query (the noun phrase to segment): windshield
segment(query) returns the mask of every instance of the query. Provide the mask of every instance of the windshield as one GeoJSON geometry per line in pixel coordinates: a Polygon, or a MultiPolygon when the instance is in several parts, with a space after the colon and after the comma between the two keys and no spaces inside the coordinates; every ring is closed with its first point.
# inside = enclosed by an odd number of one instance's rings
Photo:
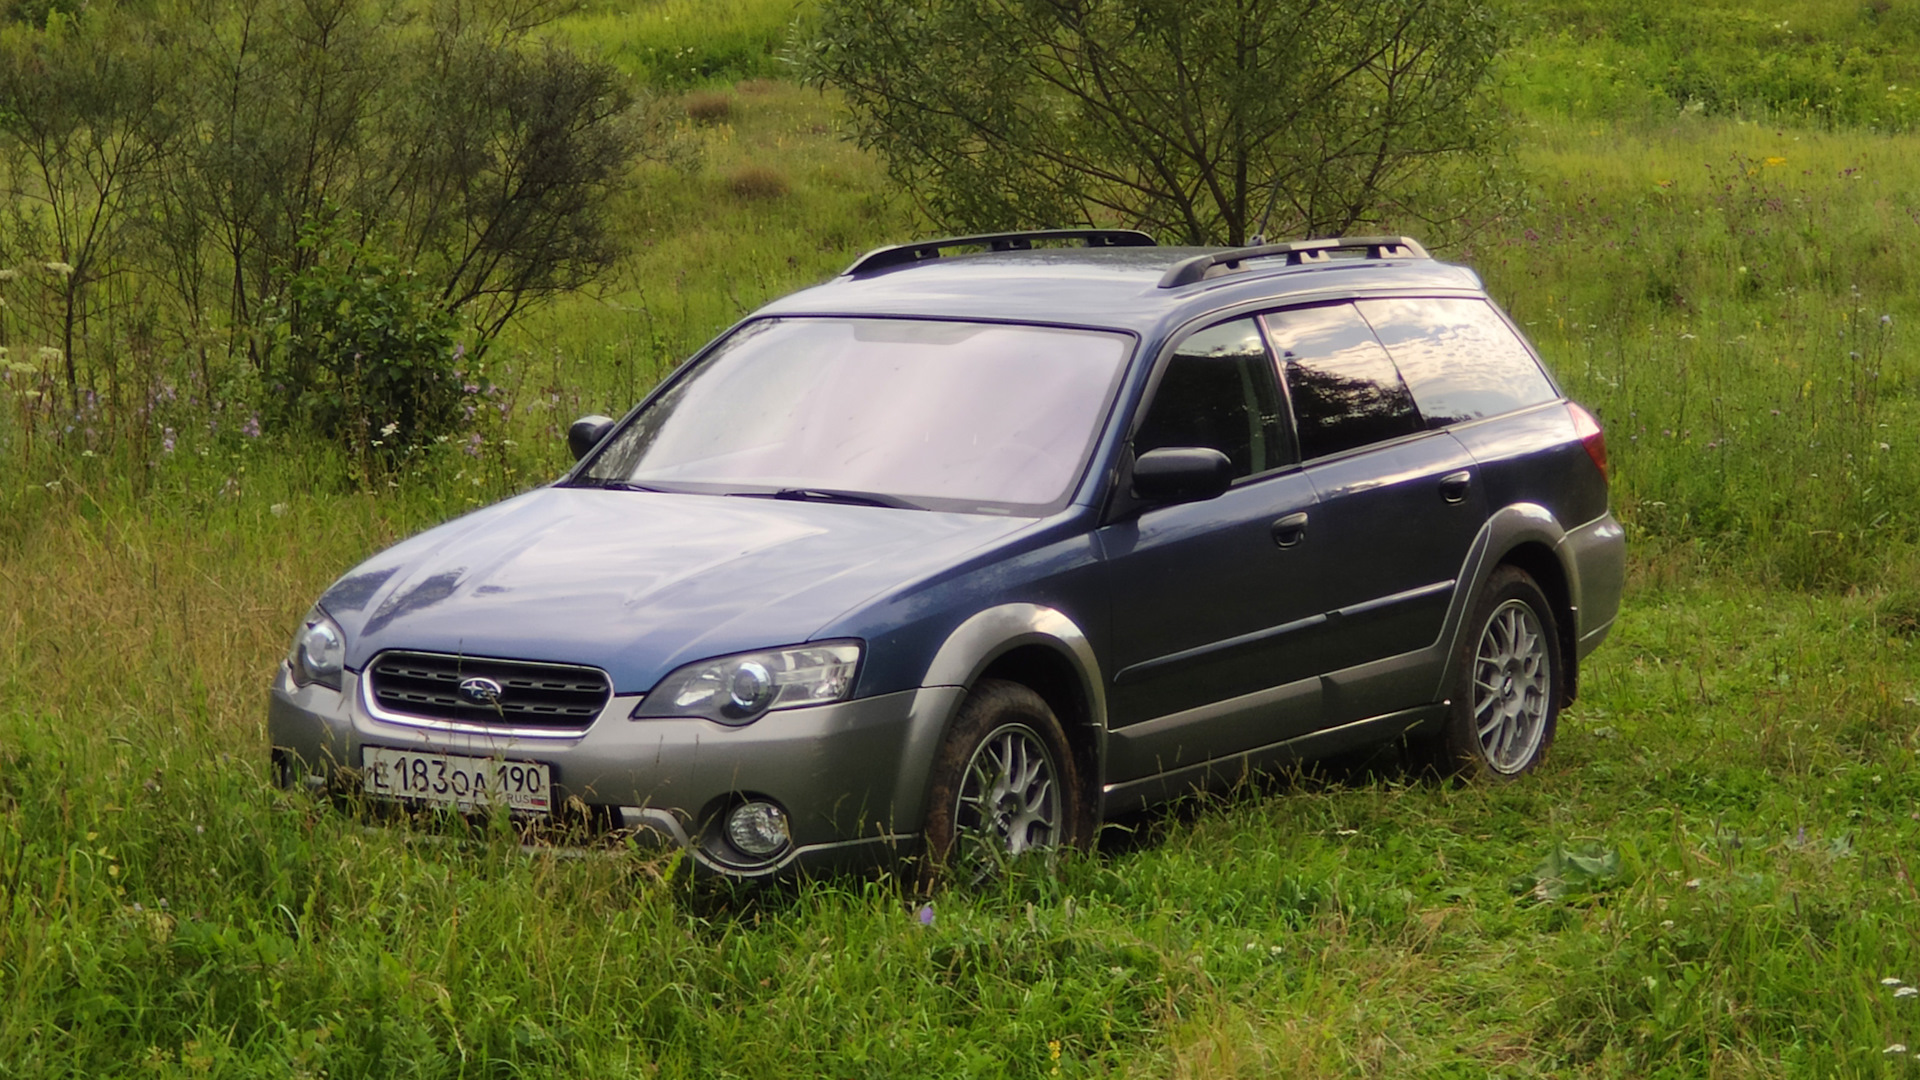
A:
{"type": "Polygon", "coordinates": [[[1079,476],[1126,359],[1132,338],[1118,333],[949,321],[840,318],[758,320],[739,329],[663,392],[594,458],[581,480],[719,493],[819,497],[878,496],[878,501],[939,509],[1039,512],[1063,504],[1079,476]]]}

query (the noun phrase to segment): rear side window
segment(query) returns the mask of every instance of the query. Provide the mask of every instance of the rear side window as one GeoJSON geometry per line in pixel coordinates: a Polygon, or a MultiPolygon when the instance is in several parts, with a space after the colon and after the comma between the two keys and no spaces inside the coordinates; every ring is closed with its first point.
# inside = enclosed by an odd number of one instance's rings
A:
{"type": "Polygon", "coordinates": [[[1442,298],[1362,300],[1356,304],[1396,362],[1429,428],[1497,415],[1556,399],[1558,394],[1524,344],[1488,302],[1476,299],[1442,298]]]}
{"type": "Polygon", "coordinates": [[[1221,451],[1233,463],[1235,478],[1258,474],[1292,462],[1282,422],[1282,403],[1271,362],[1255,319],[1242,319],[1204,329],[1187,338],[1170,358],[1133,445],[1137,455],[1165,447],[1208,447],[1221,451]]]}
{"type": "Polygon", "coordinates": [[[1291,403],[1302,458],[1309,460],[1421,431],[1422,427],[1412,399],[1391,359],[1351,304],[1340,304],[1275,312],[1265,316],[1269,340],[1278,355],[1291,403]]]}

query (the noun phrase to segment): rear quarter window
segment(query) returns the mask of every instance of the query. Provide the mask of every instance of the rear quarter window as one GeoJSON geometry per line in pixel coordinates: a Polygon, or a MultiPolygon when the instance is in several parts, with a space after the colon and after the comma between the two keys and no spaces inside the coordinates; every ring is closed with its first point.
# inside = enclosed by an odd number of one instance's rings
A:
{"type": "Polygon", "coordinates": [[[1460,298],[1400,298],[1360,301],[1356,304],[1396,363],[1428,427],[1435,428],[1501,414],[1557,399],[1558,394],[1530,351],[1493,307],[1483,300],[1460,298]]]}

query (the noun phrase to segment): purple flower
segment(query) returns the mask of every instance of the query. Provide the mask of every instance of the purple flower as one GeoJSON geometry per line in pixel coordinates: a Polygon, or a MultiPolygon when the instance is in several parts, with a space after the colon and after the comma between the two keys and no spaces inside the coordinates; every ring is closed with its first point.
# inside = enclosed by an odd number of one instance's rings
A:
{"type": "Polygon", "coordinates": [[[453,362],[458,363],[464,357],[466,350],[464,343],[455,343],[451,357],[453,362]]]}
{"type": "Polygon", "coordinates": [[[482,436],[477,432],[471,434],[464,448],[464,452],[469,456],[478,458],[482,444],[482,436]]]}
{"type": "Polygon", "coordinates": [[[260,423],[257,413],[253,413],[242,425],[240,429],[242,435],[249,439],[258,438],[261,433],[260,423]]]}
{"type": "Polygon", "coordinates": [[[175,432],[170,426],[163,429],[162,452],[165,454],[171,454],[175,448],[175,432]]]}
{"type": "Polygon", "coordinates": [[[934,910],[931,904],[926,904],[921,907],[917,914],[918,919],[921,925],[926,926],[932,926],[935,917],[934,910]]]}

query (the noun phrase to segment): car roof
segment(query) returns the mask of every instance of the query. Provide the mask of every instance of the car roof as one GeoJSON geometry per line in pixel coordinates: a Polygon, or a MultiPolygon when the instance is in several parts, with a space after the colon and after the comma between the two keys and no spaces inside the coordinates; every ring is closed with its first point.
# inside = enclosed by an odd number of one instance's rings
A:
{"type": "Polygon", "coordinates": [[[1125,330],[1147,336],[1207,312],[1257,302],[1287,303],[1389,292],[1482,292],[1482,283],[1471,269],[1426,258],[1341,258],[1291,267],[1281,258],[1250,259],[1234,270],[1188,284],[1163,289],[1161,282],[1173,268],[1195,257],[1234,249],[1148,246],[1104,248],[1040,248],[954,255],[841,276],[774,301],[759,311],[760,316],[840,315],[994,319],[1125,330]]]}

